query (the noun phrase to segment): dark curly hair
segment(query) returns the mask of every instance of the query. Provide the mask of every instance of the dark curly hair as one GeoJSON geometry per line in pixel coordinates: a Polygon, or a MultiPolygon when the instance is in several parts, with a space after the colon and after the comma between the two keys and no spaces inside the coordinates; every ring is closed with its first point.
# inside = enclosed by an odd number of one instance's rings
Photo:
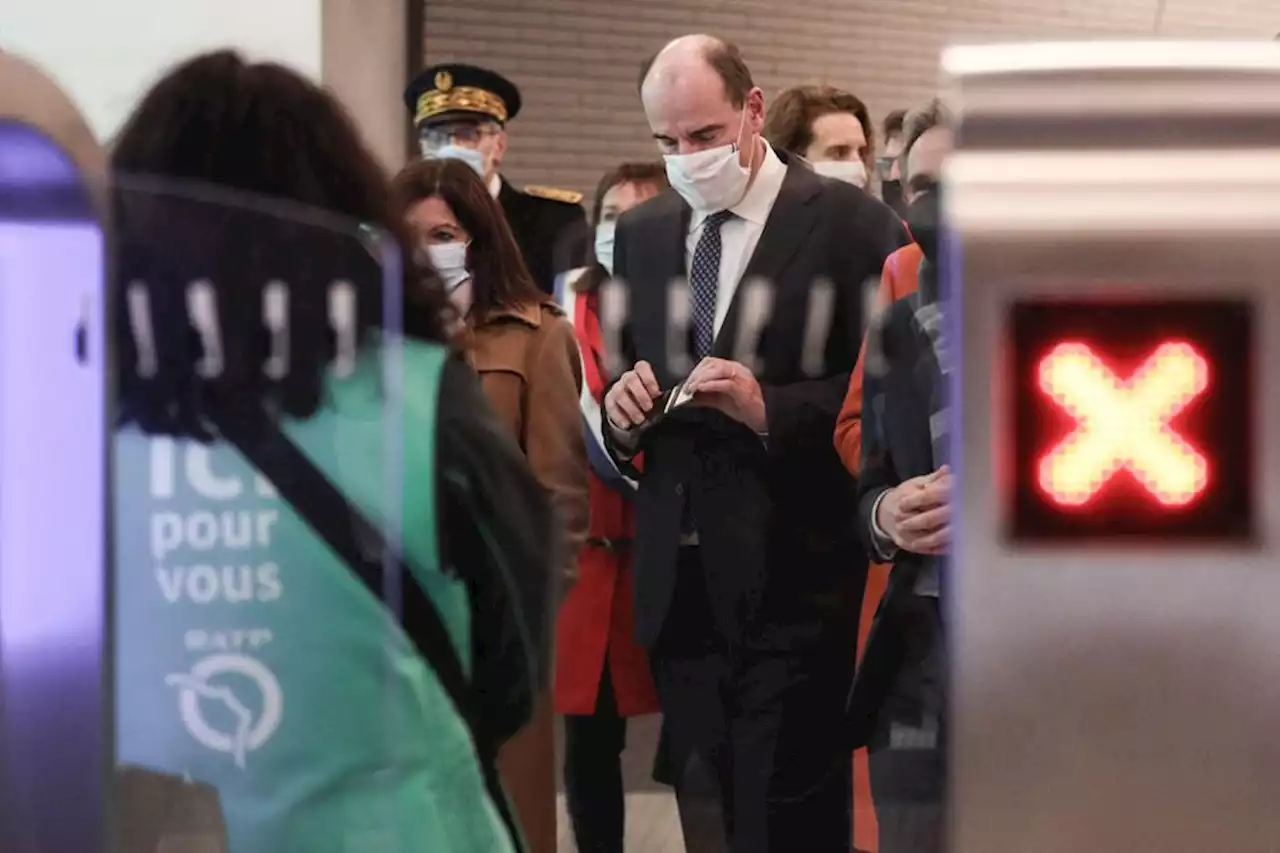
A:
{"type": "Polygon", "coordinates": [[[266,398],[287,415],[308,418],[320,405],[325,372],[337,351],[328,315],[328,293],[336,278],[355,285],[357,343],[388,326],[420,340],[445,341],[446,296],[433,269],[412,251],[413,241],[394,208],[388,181],[343,108],[324,90],[280,64],[247,62],[232,51],[200,55],[174,68],[145,95],[118,136],[113,151],[116,275],[113,322],[117,337],[117,386],[122,422],[135,422],[148,432],[207,438],[205,424],[221,405],[266,398]],[[202,378],[196,366],[203,349],[187,315],[187,287],[195,280],[214,281],[224,364],[218,377],[202,378]],[[288,286],[289,373],[272,379],[264,374],[271,341],[263,315],[264,291],[273,280],[288,286]],[[138,348],[129,312],[140,282],[145,289],[159,369],[144,377],[137,368],[138,348]],[[403,294],[394,304],[384,303],[384,290],[403,294]]]}

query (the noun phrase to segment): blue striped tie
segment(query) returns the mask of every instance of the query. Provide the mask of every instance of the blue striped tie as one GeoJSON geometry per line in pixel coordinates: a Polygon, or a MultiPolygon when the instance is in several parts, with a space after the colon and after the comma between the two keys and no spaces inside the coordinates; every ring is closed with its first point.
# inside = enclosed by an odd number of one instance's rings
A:
{"type": "Polygon", "coordinates": [[[710,355],[715,334],[714,326],[722,250],[721,226],[735,214],[727,210],[722,210],[709,215],[703,223],[702,232],[696,245],[690,266],[690,281],[692,293],[692,319],[694,338],[694,363],[710,355]]]}
{"type": "MultiPolygon", "coordinates": [[[[715,335],[715,325],[716,306],[722,251],[721,226],[735,214],[722,210],[709,215],[704,222],[690,265],[690,282],[692,293],[693,359],[696,363],[710,354],[715,335]]],[[[687,534],[694,532],[696,526],[690,498],[691,489],[686,487],[681,522],[682,533],[687,534]]]]}

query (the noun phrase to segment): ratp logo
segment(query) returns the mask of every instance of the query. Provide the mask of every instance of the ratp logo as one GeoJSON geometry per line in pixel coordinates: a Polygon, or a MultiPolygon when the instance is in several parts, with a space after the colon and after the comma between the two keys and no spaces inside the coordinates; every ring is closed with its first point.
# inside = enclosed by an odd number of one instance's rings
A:
{"type": "Polygon", "coordinates": [[[182,721],[193,738],[208,749],[231,755],[237,768],[245,769],[248,753],[261,748],[276,732],[283,716],[283,692],[274,674],[258,660],[239,654],[217,654],[202,659],[187,673],[169,675],[166,684],[177,688],[179,709],[182,721]],[[220,704],[225,711],[222,718],[233,722],[231,731],[212,725],[205,716],[202,701],[220,704]],[[235,686],[215,679],[225,675],[241,676],[235,686]],[[251,686],[259,694],[257,698],[245,695],[251,686]],[[255,716],[253,705],[261,705],[255,716]]]}

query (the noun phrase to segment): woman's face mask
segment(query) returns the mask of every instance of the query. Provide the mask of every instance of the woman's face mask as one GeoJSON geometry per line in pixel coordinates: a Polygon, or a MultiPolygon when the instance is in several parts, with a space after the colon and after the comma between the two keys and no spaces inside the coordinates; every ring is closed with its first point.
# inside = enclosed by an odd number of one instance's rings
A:
{"type": "Polygon", "coordinates": [[[595,240],[595,258],[612,276],[613,272],[613,258],[616,229],[616,220],[600,222],[596,227],[595,240]]]}
{"type": "Polygon", "coordinates": [[[868,174],[865,164],[859,160],[849,160],[845,161],[828,160],[812,162],[813,169],[817,174],[852,184],[860,188],[865,189],[868,183],[868,174]]]}
{"type": "MultiPolygon", "coordinates": [[[[744,167],[740,162],[738,141],[744,128],[747,111],[744,107],[738,134],[734,142],[714,148],[687,154],[664,155],[664,159],[668,178],[671,185],[694,210],[705,213],[727,210],[741,201],[749,185],[753,161],[744,167]]],[[[754,137],[750,140],[752,161],[756,148],[754,137]]]]}
{"type": "Polygon", "coordinates": [[[452,293],[472,276],[468,268],[468,244],[461,242],[430,244],[425,247],[432,265],[442,280],[448,292],[452,293]]]}

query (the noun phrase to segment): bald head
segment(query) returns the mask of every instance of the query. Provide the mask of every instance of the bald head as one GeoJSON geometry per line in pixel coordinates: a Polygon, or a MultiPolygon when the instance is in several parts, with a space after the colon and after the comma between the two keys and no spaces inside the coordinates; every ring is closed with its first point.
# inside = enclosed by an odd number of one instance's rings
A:
{"type": "Polygon", "coordinates": [[[737,46],[713,36],[699,34],[683,36],[671,41],[641,67],[640,96],[655,139],[664,154],[684,154],[737,142],[749,159],[752,137],[759,135],[764,115],[763,94],[753,83],[749,70],[737,46]]]}
{"type": "Polygon", "coordinates": [[[741,109],[754,84],[750,72],[737,46],[714,36],[703,34],[691,34],[674,39],[642,63],[639,84],[642,100],[646,89],[656,86],[671,87],[691,78],[705,78],[708,73],[714,75],[724,87],[724,93],[735,108],[741,109]]]}

